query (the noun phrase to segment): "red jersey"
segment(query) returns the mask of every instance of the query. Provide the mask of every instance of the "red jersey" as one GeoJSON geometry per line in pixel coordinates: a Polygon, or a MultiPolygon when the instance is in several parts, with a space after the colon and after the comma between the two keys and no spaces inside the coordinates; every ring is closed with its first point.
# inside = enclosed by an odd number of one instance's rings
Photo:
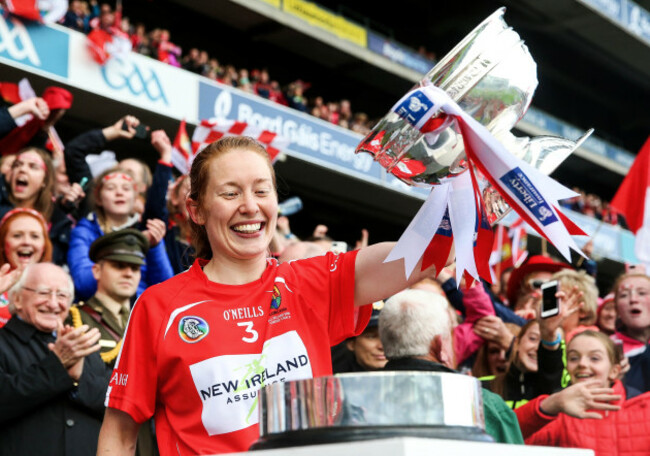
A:
{"type": "Polygon", "coordinates": [[[262,386],[280,381],[298,380],[331,374],[330,346],[361,332],[369,320],[372,307],[366,306],[354,313],[354,272],[356,252],[337,255],[330,253],[323,256],[281,264],[270,259],[261,279],[244,285],[224,285],[212,282],[203,273],[204,262],[197,260],[189,270],[145,291],[134,306],[107,393],[107,406],[124,411],[140,424],[155,414],[157,436],[161,454],[210,454],[246,450],[258,437],[258,391],[262,386]]]}

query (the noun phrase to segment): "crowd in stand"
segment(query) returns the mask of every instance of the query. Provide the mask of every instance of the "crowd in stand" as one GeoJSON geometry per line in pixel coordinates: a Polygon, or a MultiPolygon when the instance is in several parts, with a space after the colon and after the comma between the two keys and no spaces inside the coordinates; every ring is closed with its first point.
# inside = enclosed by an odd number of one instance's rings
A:
{"type": "Polygon", "coordinates": [[[113,11],[108,4],[99,5],[96,1],[72,0],[68,14],[61,20],[61,24],[86,34],[96,27],[113,28],[129,37],[133,51],[138,53],[234,87],[244,91],[308,114],[363,135],[370,131],[372,122],[364,112],[353,113],[349,100],[326,101],[320,96],[308,97],[305,93],[310,88],[310,84],[299,79],[284,85],[271,78],[267,69],[238,69],[229,64],[224,65],[216,58],[204,50],[193,48],[186,52],[172,42],[169,30],[157,28],[148,31],[143,23],[131,24],[128,18],[121,15],[121,11],[113,11]]]}
{"type": "Polygon", "coordinates": [[[589,193],[574,187],[573,189],[579,196],[561,201],[562,206],[574,211],[597,219],[607,224],[616,225],[627,228],[625,218],[617,211],[612,209],[608,201],[604,201],[597,195],[589,193]]]}

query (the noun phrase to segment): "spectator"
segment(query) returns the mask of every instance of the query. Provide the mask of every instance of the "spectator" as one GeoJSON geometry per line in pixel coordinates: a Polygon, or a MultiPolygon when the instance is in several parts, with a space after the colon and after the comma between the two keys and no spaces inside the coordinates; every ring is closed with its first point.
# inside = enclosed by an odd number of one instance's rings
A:
{"type": "Polygon", "coordinates": [[[160,35],[160,40],[158,44],[158,59],[163,62],[175,67],[181,67],[180,61],[182,51],[180,47],[174,44],[170,40],[170,32],[167,30],[161,30],[160,35]]]}
{"type": "MultiPolygon", "coordinates": [[[[136,230],[126,229],[116,232],[110,233],[99,238],[91,245],[89,256],[94,263],[93,274],[97,281],[97,291],[93,297],[78,307],[72,307],[70,312],[74,328],[84,325],[100,330],[101,359],[112,368],[121,347],[121,340],[124,334],[131,306],[131,299],[135,295],[141,276],[141,269],[149,247],[146,237],[136,230]]],[[[141,456],[158,454],[151,422],[140,428],[137,444],[137,454],[141,456]]]]}
{"type": "Polygon", "coordinates": [[[355,337],[352,337],[345,341],[339,349],[333,346],[332,353],[333,373],[376,371],[381,369],[385,366],[387,361],[379,335],[378,324],[383,302],[373,304],[373,309],[371,317],[368,324],[361,334],[355,337]]]}
{"type": "Polygon", "coordinates": [[[524,264],[519,267],[514,269],[509,278],[507,288],[507,295],[509,304],[517,314],[527,319],[537,318],[537,310],[534,306],[542,284],[551,279],[552,274],[560,270],[570,268],[567,264],[556,262],[547,257],[539,255],[529,257],[524,264]]]}
{"type": "Polygon", "coordinates": [[[594,450],[596,456],[615,454],[646,454],[650,446],[650,433],[645,431],[646,425],[650,420],[650,393],[642,394],[624,387],[618,378],[621,371],[621,360],[612,341],[604,334],[593,331],[585,331],[572,338],[567,350],[567,367],[573,385],[583,385],[587,388],[594,388],[589,392],[582,390],[586,393],[583,402],[588,402],[592,409],[605,410],[605,413],[595,411],[588,413],[583,412],[585,417],[594,419],[579,419],[562,412],[570,413],[563,400],[557,400],[557,395],[539,398],[517,414],[526,432],[526,444],[573,448],[585,448],[594,450]]]}
{"type": "Polygon", "coordinates": [[[11,309],[14,316],[0,331],[0,400],[0,435],[3,452],[9,454],[40,454],[68,456],[96,454],[97,441],[104,411],[104,402],[110,371],[96,352],[101,348],[98,343],[100,332],[85,326],[75,329],[63,325],[72,301],[73,287],[71,279],[60,267],[47,263],[28,265],[19,281],[9,291],[11,309]]]}
{"type": "Polygon", "coordinates": [[[269,81],[269,74],[267,69],[262,69],[259,75],[259,79],[254,85],[254,90],[256,94],[263,98],[270,99],[271,95],[272,87],[269,81]]]}
{"type": "Polygon", "coordinates": [[[587,328],[596,330],[598,329],[595,325],[597,317],[598,297],[598,290],[595,284],[595,279],[589,275],[584,271],[577,271],[570,269],[563,269],[551,275],[551,280],[558,280],[558,290],[568,294],[576,292],[580,294],[580,307],[575,313],[565,319],[562,324],[562,328],[566,341],[570,340],[575,331],[583,330],[587,328]]]}
{"type": "MultiPolygon", "coordinates": [[[[40,213],[31,209],[23,208],[17,208],[7,212],[0,222],[0,264],[2,268],[0,272],[0,277],[9,284],[13,284],[26,265],[41,262],[50,262],[52,255],[52,245],[48,237],[47,226],[46,222],[40,213]]],[[[7,323],[11,316],[8,309],[9,300],[7,292],[8,286],[0,291],[0,327],[7,323]]]]}
{"type": "Polygon", "coordinates": [[[625,355],[631,358],[644,352],[650,339],[650,277],[644,274],[636,273],[628,273],[619,277],[614,285],[615,301],[617,313],[620,319],[621,325],[612,338],[616,341],[622,343],[625,355]]]}
{"type": "Polygon", "coordinates": [[[89,24],[90,17],[86,14],[84,7],[84,2],[80,0],[72,0],[69,5],[69,9],[63,19],[62,25],[83,33],[87,33],[90,29],[89,24]]]}
{"type": "MultiPolygon", "coordinates": [[[[454,372],[452,340],[446,300],[439,295],[420,290],[406,290],[395,295],[387,300],[379,319],[379,331],[381,340],[388,362],[383,369],[389,371],[405,371],[454,372]]],[[[500,443],[522,443],[521,433],[515,416],[498,396],[484,389],[483,394],[483,410],[486,426],[486,432],[500,443]]]]}
{"type": "Polygon", "coordinates": [[[489,340],[481,346],[477,353],[472,370],[472,375],[482,380],[489,380],[485,377],[493,377],[506,373],[510,367],[511,359],[511,355],[516,338],[520,333],[521,329],[518,325],[511,323],[503,323],[506,329],[512,336],[508,345],[501,342],[496,342],[489,340]]]}
{"type": "Polygon", "coordinates": [[[71,106],[73,98],[71,92],[59,87],[48,87],[43,91],[42,98],[37,98],[32,101],[28,100],[7,108],[3,115],[0,109],[0,150],[3,155],[16,153],[28,146],[33,146],[44,148],[48,139],[48,132],[50,127],[55,125],[71,106]],[[14,120],[24,114],[31,114],[32,118],[18,128],[14,120]]]}
{"type": "MultiPolygon", "coordinates": [[[[95,180],[93,191],[93,212],[79,222],[70,235],[70,248],[68,254],[68,263],[74,280],[77,297],[81,299],[87,299],[95,293],[97,285],[92,272],[93,264],[89,257],[90,246],[99,237],[110,232],[132,227],[138,222],[138,217],[133,210],[135,200],[134,179],[129,173],[119,168],[112,168],[99,175],[95,180]]],[[[163,238],[165,231],[164,222],[150,220],[147,224],[147,230],[152,247],[147,256],[147,264],[142,267],[142,277],[138,289],[138,295],[149,286],[170,278],[173,274],[165,249],[163,238]]]]}
{"type": "Polygon", "coordinates": [[[145,264],[144,260],[149,249],[148,240],[139,230],[125,229],[101,236],[92,243],[89,253],[90,260],[94,262],[92,269],[93,275],[97,282],[97,291],[90,299],[71,309],[73,326],[78,327],[84,324],[99,329],[102,360],[112,367],[119,351],[120,343],[126,327],[131,305],[131,299],[136,293],[141,277],[141,266],[145,264]]]}
{"type": "Polygon", "coordinates": [[[616,305],[613,293],[610,293],[604,297],[598,306],[597,313],[597,320],[596,324],[600,331],[608,335],[614,334],[616,330],[617,313],[616,309],[616,305]]]}

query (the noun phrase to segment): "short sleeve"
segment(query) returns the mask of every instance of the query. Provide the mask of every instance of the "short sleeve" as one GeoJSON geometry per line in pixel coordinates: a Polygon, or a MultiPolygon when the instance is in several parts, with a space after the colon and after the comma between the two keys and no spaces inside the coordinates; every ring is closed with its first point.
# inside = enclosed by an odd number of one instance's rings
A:
{"type": "Polygon", "coordinates": [[[330,341],[330,345],[335,345],[348,338],[359,334],[365,329],[371,316],[372,306],[368,305],[355,308],[354,303],[355,275],[355,264],[357,251],[347,252],[348,253],[336,254],[330,252],[322,256],[299,261],[299,266],[296,271],[300,278],[301,290],[309,302],[323,303],[321,308],[315,309],[327,322],[330,341]],[[322,301],[326,299],[326,304],[322,301]]]}
{"type": "Polygon", "coordinates": [[[132,311],[123,340],[123,344],[112,374],[107,393],[106,406],[126,412],[137,422],[141,423],[153,416],[155,409],[157,386],[157,348],[159,344],[159,333],[161,329],[162,315],[155,312],[159,307],[150,288],[137,301],[132,311]]]}

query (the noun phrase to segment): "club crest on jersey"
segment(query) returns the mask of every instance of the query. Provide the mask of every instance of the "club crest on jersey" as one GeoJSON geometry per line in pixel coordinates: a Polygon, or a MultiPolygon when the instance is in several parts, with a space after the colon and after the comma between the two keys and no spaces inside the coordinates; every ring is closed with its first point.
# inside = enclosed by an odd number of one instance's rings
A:
{"type": "Polygon", "coordinates": [[[180,338],[185,342],[190,343],[196,343],[205,337],[209,332],[209,326],[205,320],[196,316],[184,316],[179,322],[179,326],[178,330],[180,338]]]}
{"type": "Polygon", "coordinates": [[[281,296],[280,292],[277,286],[278,285],[274,285],[272,294],[271,307],[273,309],[277,309],[280,307],[282,299],[281,296]]]}

